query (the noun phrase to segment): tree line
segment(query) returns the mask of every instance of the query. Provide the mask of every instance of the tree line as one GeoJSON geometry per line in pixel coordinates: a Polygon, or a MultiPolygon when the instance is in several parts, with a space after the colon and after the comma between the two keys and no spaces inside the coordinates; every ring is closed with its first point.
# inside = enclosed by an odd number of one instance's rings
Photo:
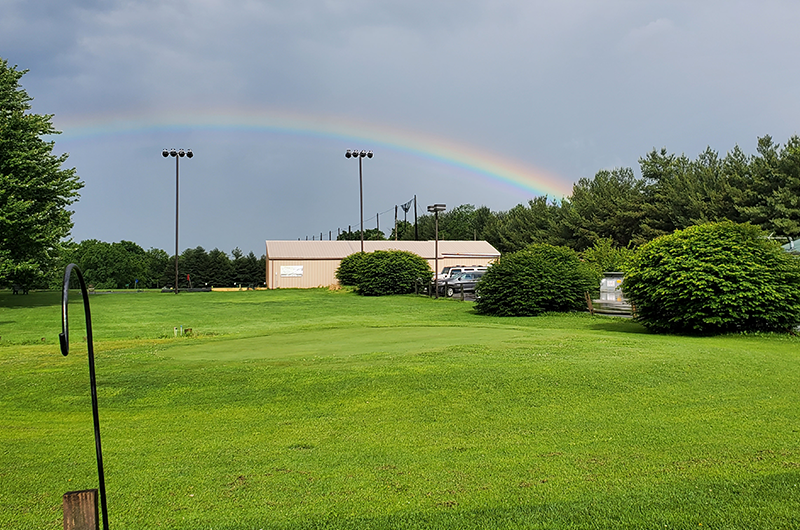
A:
{"type": "MultiPolygon", "coordinates": [[[[462,205],[439,214],[439,238],[449,240],[486,240],[503,253],[521,250],[533,243],[547,243],[583,251],[606,239],[610,239],[616,247],[634,248],[663,235],[698,224],[727,220],[755,225],[777,238],[797,239],[800,235],[800,138],[793,135],[785,145],[776,144],[769,135],[758,139],[756,155],[748,156],[737,146],[723,157],[709,147],[695,159],[655,149],[639,160],[641,176],[636,176],[632,167],[598,171],[593,178],[582,178],[574,184],[571,195],[558,201],[545,196],[532,199],[507,211],[494,212],[484,206],[462,205]]],[[[426,214],[418,218],[417,231],[421,240],[434,239],[434,216],[426,214]]],[[[397,230],[397,240],[413,240],[415,232],[413,224],[400,221],[397,230]]],[[[388,239],[395,239],[394,228],[388,239]]],[[[353,237],[349,233],[341,239],[353,237]]]]}
{"type": "MultiPolygon", "coordinates": [[[[151,288],[173,287],[175,282],[175,257],[160,249],[152,248],[146,251],[136,243],[128,241],[108,243],[92,239],[65,246],[49,283],[52,288],[59,288],[62,279],[59,275],[68,263],[76,263],[81,269],[87,283],[98,289],[151,288]]],[[[190,287],[208,287],[263,286],[265,281],[266,259],[263,255],[258,259],[252,252],[246,255],[238,248],[233,249],[230,257],[224,252],[216,248],[207,252],[202,246],[185,249],[178,257],[178,289],[190,287]]]]}

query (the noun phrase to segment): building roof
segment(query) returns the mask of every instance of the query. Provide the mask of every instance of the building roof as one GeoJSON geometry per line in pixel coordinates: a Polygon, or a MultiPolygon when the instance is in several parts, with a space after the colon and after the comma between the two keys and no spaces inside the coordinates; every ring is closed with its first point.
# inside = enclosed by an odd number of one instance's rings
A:
{"type": "MultiPolygon", "coordinates": [[[[268,260],[282,259],[307,260],[318,260],[341,259],[349,255],[360,251],[361,241],[268,241],[266,243],[266,255],[268,260]]],[[[465,257],[498,258],[501,253],[486,241],[440,241],[438,243],[439,259],[465,257]]],[[[372,241],[364,240],[364,252],[372,252],[378,250],[402,250],[412,252],[426,259],[435,259],[435,241],[372,241]]]]}

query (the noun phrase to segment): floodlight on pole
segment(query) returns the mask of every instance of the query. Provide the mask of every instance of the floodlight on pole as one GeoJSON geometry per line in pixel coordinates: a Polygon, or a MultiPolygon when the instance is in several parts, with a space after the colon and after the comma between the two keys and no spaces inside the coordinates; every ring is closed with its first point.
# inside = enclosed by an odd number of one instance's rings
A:
{"type": "Polygon", "coordinates": [[[348,149],[345,154],[345,158],[357,158],[359,162],[359,185],[360,207],[360,221],[361,227],[360,232],[361,248],[361,252],[364,253],[364,236],[363,213],[363,189],[362,166],[362,160],[364,157],[371,158],[374,156],[372,151],[360,150],[352,150],[348,149]]]}
{"type": "Polygon", "coordinates": [[[176,161],[176,198],[175,231],[175,294],[178,293],[178,237],[179,201],[179,161],[181,157],[193,158],[193,153],[191,149],[183,150],[173,148],[169,150],[165,149],[162,150],[162,156],[166,158],[170,156],[174,157],[176,161]]]}

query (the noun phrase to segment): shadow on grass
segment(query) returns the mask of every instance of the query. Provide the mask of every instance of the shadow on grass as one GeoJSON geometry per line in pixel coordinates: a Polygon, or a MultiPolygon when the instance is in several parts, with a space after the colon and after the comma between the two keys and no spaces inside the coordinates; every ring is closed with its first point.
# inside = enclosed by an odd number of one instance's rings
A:
{"type": "Polygon", "coordinates": [[[644,326],[630,319],[609,317],[598,317],[597,321],[587,326],[589,329],[619,333],[648,334],[652,334],[644,326]]]}
{"type": "Polygon", "coordinates": [[[52,306],[61,304],[61,291],[32,291],[28,294],[19,294],[15,295],[10,291],[0,291],[0,308],[24,308],[52,306]]]}

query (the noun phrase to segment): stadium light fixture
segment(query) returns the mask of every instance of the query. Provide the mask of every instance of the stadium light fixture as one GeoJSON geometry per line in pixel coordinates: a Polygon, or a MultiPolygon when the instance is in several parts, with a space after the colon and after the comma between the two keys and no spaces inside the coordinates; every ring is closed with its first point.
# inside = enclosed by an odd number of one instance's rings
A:
{"type": "Polygon", "coordinates": [[[179,200],[179,161],[181,157],[193,158],[193,153],[191,149],[177,149],[173,148],[169,150],[165,149],[162,150],[162,156],[166,158],[170,156],[174,157],[176,161],[176,198],[175,231],[175,281],[174,290],[175,294],[178,294],[178,254],[179,200]]]}
{"type": "Polygon", "coordinates": [[[364,253],[364,235],[363,212],[363,189],[362,166],[362,158],[373,158],[373,151],[360,150],[352,150],[348,149],[345,154],[345,158],[357,158],[359,162],[359,185],[360,207],[360,221],[361,227],[360,232],[361,252],[364,253]]]}

